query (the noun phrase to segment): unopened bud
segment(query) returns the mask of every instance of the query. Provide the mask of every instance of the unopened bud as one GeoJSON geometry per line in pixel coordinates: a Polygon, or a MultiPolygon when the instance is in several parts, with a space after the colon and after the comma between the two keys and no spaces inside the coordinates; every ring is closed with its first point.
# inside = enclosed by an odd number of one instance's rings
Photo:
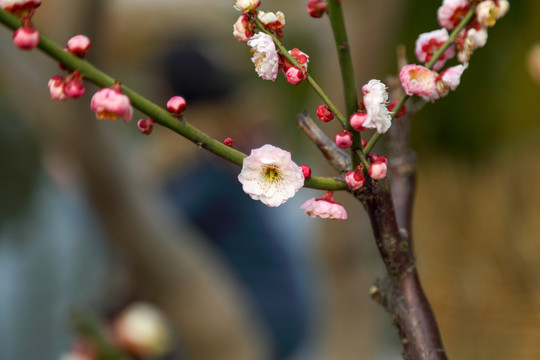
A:
{"type": "Polygon", "coordinates": [[[317,109],[317,116],[320,120],[324,122],[328,122],[330,121],[334,118],[334,114],[330,111],[327,105],[323,104],[324,105],[320,105],[317,109]]]}
{"type": "Polygon", "coordinates": [[[150,119],[142,119],[138,120],[137,125],[139,129],[142,134],[149,135],[153,130],[154,125],[155,121],[153,119],[149,118],[150,119]]]}
{"type": "Polygon", "coordinates": [[[287,81],[292,84],[297,85],[304,80],[305,76],[303,72],[297,67],[293,66],[287,70],[286,75],[287,81]]]}
{"type": "Polygon", "coordinates": [[[83,35],[76,35],[68,40],[67,45],[67,50],[71,53],[79,57],[83,58],[88,51],[91,45],[91,41],[87,36],[83,35]]]}
{"type": "Polygon", "coordinates": [[[384,162],[376,161],[376,162],[372,163],[368,170],[368,173],[370,177],[374,180],[380,180],[385,178],[387,173],[387,166],[384,162]]]}
{"type": "Polygon", "coordinates": [[[231,138],[229,137],[225,139],[224,138],[223,142],[226,146],[233,147],[234,143],[234,140],[231,138]]]}
{"type": "Polygon", "coordinates": [[[302,165],[300,166],[301,168],[305,179],[309,179],[311,176],[311,168],[309,166],[305,165],[302,165]]]}
{"type": "Polygon", "coordinates": [[[345,149],[351,147],[351,146],[353,142],[353,137],[351,133],[347,131],[342,131],[335,136],[335,143],[341,148],[345,149]]]}
{"type": "Polygon", "coordinates": [[[325,1],[321,0],[310,0],[307,5],[306,8],[310,16],[315,17],[313,18],[318,18],[322,17],[327,10],[328,6],[325,1]]]}
{"type": "Polygon", "coordinates": [[[363,186],[364,186],[365,182],[365,178],[363,172],[360,170],[355,170],[347,173],[345,179],[347,184],[351,189],[352,191],[357,190],[363,186]]]}
{"type": "Polygon", "coordinates": [[[179,96],[172,96],[167,103],[167,107],[168,111],[172,113],[175,117],[180,117],[181,113],[186,109],[187,103],[185,99],[183,97],[179,96]]]}
{"type": "Polygon", "coordinates": [[[357,131],[363,131],[367,129],[363,126],[367,118],[367,113],[358,112],[351,115],[351,116],[349,120],[350,122],[351,127],[357,131]]]}
{"type": "Polygon", "coordinates": [[[30,26],[26,25],[19,28],[14,32],[13,37],[13,43],[21,49],[26,50],[30,50],[35,48],[39,43],[40,39],[40,35],[38,31],[30,26]]]}

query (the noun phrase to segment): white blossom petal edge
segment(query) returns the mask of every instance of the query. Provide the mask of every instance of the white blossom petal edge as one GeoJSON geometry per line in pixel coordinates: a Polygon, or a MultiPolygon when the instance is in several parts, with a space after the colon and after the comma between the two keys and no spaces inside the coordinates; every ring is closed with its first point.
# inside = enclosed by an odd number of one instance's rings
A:
{"type": "Polygon", "coordinates": [[[259,200],[269,207],[276,207],[284,203],[296,193],[304,184],[304,177],[301,168],[291,160],[291,153],[271,145],[267,144],[260,148],[252,150],[250,155],[243,160],[243,164],[241,172],[238,176],[238,180],[242,183],[243,190],[255,200],[259,200]]]}
{"type": "Polygon", "coordinates": [[[386,85],[378,80],[370,80],[362,89],[363,95],[363,99],[367,115],[366,121],[364,122],[363,126],[367,128],[376,128],[378,133],[384,133],[391,127],[391,116],[386,104],[388,100],[388,94],[386,91],[386,85]]]}
{"type": "Polygon", "coordinates": [[[252,49],[253,56],[251,59],[255,66],[256,71],[259,76],[265,80],[270,80],[275,81],[279,69],[279,56],[271,36],[264,33],[260,32],[248,39],[247,43],[252,49]]]}

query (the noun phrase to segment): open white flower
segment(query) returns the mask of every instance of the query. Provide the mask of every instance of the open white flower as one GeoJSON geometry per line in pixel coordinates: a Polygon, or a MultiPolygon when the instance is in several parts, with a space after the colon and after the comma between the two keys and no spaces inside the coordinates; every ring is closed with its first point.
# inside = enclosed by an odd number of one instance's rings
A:
{"type": "Polygon", "coordinates": [[[378,133],[384,133],[391,127],[391,116],[386,104],[388,100],[388,95],[385,84],[378,80],[371,80],[362,88],[364,105],[366,109],[367,117],[363,125],[366,128],[376,128],[378,133]]]}
{"type": "Polygon", "coordinates": [[[271,36],[264,33],[260,32],[248,39],[247,44],[252,47],[253,56],[251,59],[259,76],[265,80],[270,80],[275,81],[279,68],[279,56],[271,36]]]}
{"type": "Polygon", "coordinates": [[[243,160],[243,166],[241,172],[238,176],[238,180],[242,183],[243,190],[250,195],[252,199],[262,201],[266,206],[276,207],[284,203],[296,193],[304,185],[304,176],[301,168],[291,160],[291,153],[271,145],[267,144],[260,148],[252,150],[250,155],[243,160]]]}

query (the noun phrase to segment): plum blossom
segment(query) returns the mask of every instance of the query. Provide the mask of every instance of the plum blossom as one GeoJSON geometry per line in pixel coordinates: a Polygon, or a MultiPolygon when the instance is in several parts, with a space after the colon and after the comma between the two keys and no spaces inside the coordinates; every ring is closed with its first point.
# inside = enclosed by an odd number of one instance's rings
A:
{"type": "Polygon", "coordinates": [[[296,193],[304,185],[304,177],[302,169],[291,160],[291,153],[271,145],[267,144],[260,148],[252,150],[250,155],[243,160],[243,164],[241,172],[238,176],[238,180],[242,183],[243,190],[255,200],[259,200],[269,207],[276,207],[284,203],[296,193]]]}
{"type": "Polygon", "coordinates": [[[450,90],[454,91],[460,83],[460,80],[463,73],[468,66],[460,64],[446,69],[439,75],[436,81],[437,95],[439,96],[436,98],[446,96],[450,90]]]}
{"type": "Polygon", "coordinates": [[[17,29],[13,34],[13,43],[21,49],[26,50],[31,50],[35,48],[39,44],[40,38],[40,33],[35,29],[30,26],[26,25],[17,29]]]}
{"type": "MultiPolygon", "coordinates": [[[[447,29],[445,28],[421,34],[416,41],[415,52],[418,60],[424,63],[428,63],[431,59],[434,53],[448,40],[449,36],[447,29]]],[[[452,44],[438,59],[433,66],[434,71],[439,71],[444,65],[447,60],[453,58],[455,55],[455,46],[452,44]]]]}
{"type": "Polygon", "coordinates": [[[254,25],[246,14],[242,14],[233,26],[233,36],[238,40],[245,43],[254,35],[254,25]]]}
{"type": "Polygon", "coordinates": [[[267,34],[260,32],[250,38],[247,43],[252,49],[253,56],[251,59],[255,66],[255,69],[258,75],[265,80],[270,80],[275,81],[279,68],[279,56],[271,36],[267,34]]]}
{"type": "Polygon", "coordinates": [[[371,80],[362,88],[363,96],[363,102],[365,106],[367,117],[362,126],[366,128],[376,128],[377,132],[384,133],[391,127],[391,116],[386,106],[386,102],[388,101],[388,94],[386,91],[387,86],[378,80],[371,80]]]}
{"type": "Polygon", "coordinates": [[[441,26],[449,30],[455,28],[467,13],[470,7],[468,0],[444,0],[442,5],[439,8],[437,12],[438,20],[441,26]]]}
{"type": "Polygon", "coordinates": [[[365,178],[362,170],[360,169],[355,169],[357,170],[350,171],[347,173],[345,178],[346,182],[350,189],[354,191],[359,189],[364,186],[365,182],[365,178]]]}
{"type": "Polygon", "coordinates": [[[283,29],[286,24],[284,12],[278,11],[276,13],[270,12],[258,11],[258,18],[266,29],[276,34],[278,38],[282,38],[283,34],[283,29]]]}
{"type": "Polygon", "coordinates": [[[260,5],[261,1],[259,0],[237,0],[235,7],[237,10],[245,12],[249,12],[254,10],[260,5]]]}
{"type": "Polygon", "coordinates": [[[436,90],[436,73],[421,65],[409,64],[402,68],[399,75],[402,86],[407,95],[431,96],[436,90]]]}
{"type": "Polygon", "coordinates": [[[487,43],[488,33],[486,28],[481,28],[479,29],[473,28],[467,30],[463,30],[459,35],[457,39],[458,41],[458,53],[457,58],[459,62],[463,63],[467,63],[475,50],[482,47],[487,43]]]}
{"type": "Polygon", "coordinates": [[[71,53],[79,57],[83,58],[87,53],[91,45],[91,41],[87,36],[80,34],[82,35],[77,35],[69,39],[67,43],[67,50],[71,53]]]}
{"type": "Polygon", "coordinates": [[[115,120],[123,118],[125,122],[130,122],[132,117],[133,110],[130,103],[130,99],[117,88],[113,86],[112,88],[102,88],[94,94],[91,100],[91,110],[96,113],[96,117],[101,120],[115,120]]]}
{"type": "Polygon", "coordinates": [[[305,210],[306,214],[314,218],[318,217],[322,218],[326,218],[336,220],[347,220],[347,213],[344,207],[340,204],[334,201],[333,193],[330,191],[320,199],[313,198],[306,201],[301,207],[301,209],[305,210]]]}
{"type": "Polygon", "coordinates": [[[385,162],[381,161],[374,161],[370,166],[368,170],[368,173],[370,177],[374,180],[382,180],[382,179],[386,178],[387,170],[387,165],[385,162]]]}

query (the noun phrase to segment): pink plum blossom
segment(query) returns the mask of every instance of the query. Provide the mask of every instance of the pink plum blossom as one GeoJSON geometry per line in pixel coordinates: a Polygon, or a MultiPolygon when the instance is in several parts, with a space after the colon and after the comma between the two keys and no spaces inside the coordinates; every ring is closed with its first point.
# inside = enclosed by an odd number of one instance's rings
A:
{"type": "Polygon", "coordinates": [[[270,12],[258,11],[258,18],[261,22],[265,28],[276,34],[278,38],[282,38],[283,34],[282,30],[286,24],[284,12],[278,11],[276,13],[270,12]]]}
{"type": "Polygon", "coordinates": [[[244,158],[241,172],[238,176],[238,180],[242,183],[243,190],[255,200],[259,200],[269,207],[276,207],[284,203],[296,193],[304,185],[304,176],[301,168],[292,161],[290,153],[274,146],[267,144],[260,148],[252,150],[250,155],[244,158]]]}
{"type": "MultiPolygon", "coordinates": [[[[425,33],[419,35],[418,39],[416,40],[415,53],[419,61],[426,63],[430,61],[434,53],[448,40],[449,36],[448,31],[445,28],[425,33]]],[[[433,66],[434,71],[439,71],[444,65],[447,60],[453,58],[455,55],[455,46],[452,44],[438,59],[433,66]]]]}
{"type": "Polygon", "coordinates": [[[388,99],[387,86],[378,80],[370,80],[362,89],[364,103],[367,115],[366,121],[364,122],[363,127],[368,128],[376,128],[377,132],[384,133],[391,127],[391,117],[386,105],[388,99]]]}
{"type": "Polygon", "coordinates": [[[102,88],[94,94],[91,100],[91,110],[96,113],[96,117],[101,120],[115,120],[123,118],[125,122],[130,122],[132,117],[133,110],[130,103],[130,99],[117,88],[113,87],[111,88],[102,88]]]}
{"type": "Polygon", "coordinates": [[[409,64],[402,68],[399,75],[402,86],[407,95],[431,96],[436,91],[436,73],[421,65],[409,64]]]}
{"type": "Polygon", "coordinates": [[[449,30],[455,28],[464,17],[467,13],[469,11],[470,5],[468,0],[444,0],[442,5],[438,9],[437,13],[439,24],[443,27],[449,30]]]}
{"type": "Polygon", "coordinates": [[[279,56],[271,36],[264,33],[260,32],[250,38],[247,43],[252,49],[253,56],[251,59],[255,66],[255,69],[257,73],[262,79],[275,81],[279,68],[279,56]]]}
{"type": "Polygon", "coordinates": [[[482,27],[478,29],[474,28],[469,29],[465,29],[461,32],[457,38],[458,42],[458,56],[457,54],[458,61],[464,64],[467,63],[475,50],[482,47],[487,43],[488,35],[487,29],[482,27]]]}
{"type": "Polygon", "coordinates": [[[334,202],[334,198],[331,191],[330,191],[320,199],[313,198],[306,201],[301,207],[305,211],[308,216],[315,218],[326,218],[336,220],[347,220],[347,213],[345,209],[341,204],[334,202]]]}
{"type": "Polygon", "coordinates": [[[77,98],[81,97],[85,94],[86,90],[84,84],[81,74],[77,71],[76,71],[65,79],[64,93],[71,98],[77,98]]]}

